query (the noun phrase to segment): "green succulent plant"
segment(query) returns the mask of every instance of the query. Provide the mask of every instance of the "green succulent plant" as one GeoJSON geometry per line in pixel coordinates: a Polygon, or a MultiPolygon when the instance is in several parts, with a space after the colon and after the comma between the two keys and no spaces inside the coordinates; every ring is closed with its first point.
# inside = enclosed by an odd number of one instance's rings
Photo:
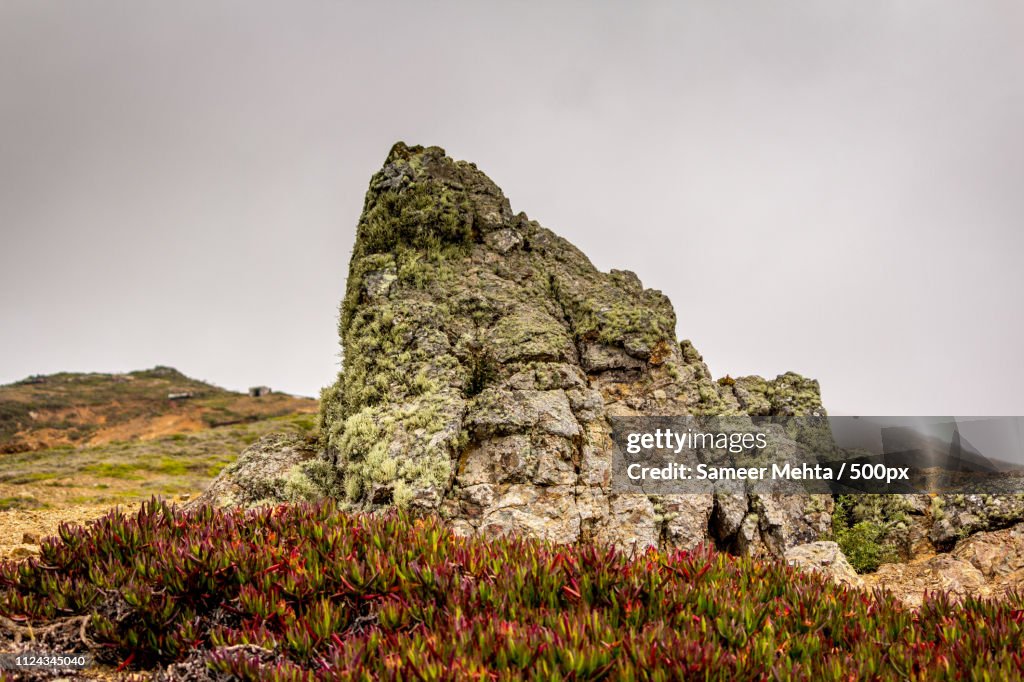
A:
{"type": "Polygon", "coordinates": [[[834,585],[824,577],[781,564],[733,557],[703,548],[690,551],[623,553],[599,544],[557,545],[520,537],[472,538],[453,535],[438,519],[398,513],[349,515],[332,502],[227,510],[205,507],[184,511],[153,500],[131,516],[115,511],[88,528],[62,525],[59,536],[44,541],[38,559],[0,563],[0,616],[19,627],[45,633],[47,625],[88,616],[86,631],[101,660],[147,670],[185,660],[199,660],[213,679],[260,680],[676,680],[1019,679],[1024,675],[1022,597],[1015,594],[1000,602],[972,599],[956,604],[943,594],[933,594],[914,612],[883,591],[873,594],[834,585]]]}

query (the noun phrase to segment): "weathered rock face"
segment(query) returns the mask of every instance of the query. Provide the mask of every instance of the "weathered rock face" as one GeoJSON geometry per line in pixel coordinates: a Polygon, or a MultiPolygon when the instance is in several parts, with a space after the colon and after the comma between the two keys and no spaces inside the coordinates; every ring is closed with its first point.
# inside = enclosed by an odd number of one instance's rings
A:
{"type": "Polygon", "coordinates": [[[1024,519],[1024,495],[971,495],[946,495],[936,498],[932,506],[932,515],[933,523],[930,529],[929,538],[937,547],[944,548],[953,545],[959,539],[976,532],[1003,528],[1024,519]]]}
{"type": "Polygon", "coordinates": [[[922,603],[925,592],[947,591],[955,600],[970,596],[976,597],[997,598],[1024,589],[1024,523],[1003,530],[978,533],[958,543],[952,552],[917,559],[907,563],[884,564],[873,574],[863,576],[864,585],[870,588],[879,587],[889,590],[906,604],[915,607],[922,603]]]}
{"type": "Polygon", "coordinates": [[[895,495],[867,494],[854,496],[850,514],[850,523],[868,522],[884,529],[883,542],[894,549],[897,556],[906,561],[929,557],[939,552],[948,552],[956,548],[975,533],[1000,530],[1017,524],[1024,520],[1024,496],[1009,494],[1000,495],[978,494],[917,494],[895,495]]]}
{"type": "Polygon", "coordinates": [[[784,415],[823,414],[816,382],[789,373],[771,381],[751,376],[716,383],[691,343],[675,339],[676,316],[663,293],[644,288],[636,274],[624,271],[599,272],[577,248],[521,213],[515,214],[500,189],[471,163],[453,161],[440,149],[397,144],[371,182],[357,234],[339,326],[344,356],[343,372],[322,398],[322,427],[328,459],[337,466],[347,501],[363,507],[392,504],[441,512],[460,532],[487,533],[522,531],[560,542],[592,538],[625,546],[691,546],[708,540],[750,554],[780,556],[791,546],[818,540],[830,525],[831,498],[824,496],[615,495],[610,492],[610,416],[710,414],[784,415]]]}

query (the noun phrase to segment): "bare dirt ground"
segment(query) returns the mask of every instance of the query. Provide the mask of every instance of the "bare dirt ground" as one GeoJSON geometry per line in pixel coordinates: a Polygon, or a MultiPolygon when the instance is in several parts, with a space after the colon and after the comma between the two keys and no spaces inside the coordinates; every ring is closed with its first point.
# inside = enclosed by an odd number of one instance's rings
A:
{"type": "MultiPolygon", "coordinates": [[[[72,505],[67,507],[33,510],[14,510],[0,511],[0,559],[9,558],[19,559],[37,553],[39,542],[45,537],[57,534],[61,523],[84,524],[102,516],[112,509],[111,505],[72,505]]],[[[119,505],[121,509],[126,511],[138,508],[138,502],[119,505]]]]}
{"type": "Polygon", "coordinates": [[[207,427],[198,416],[190,414],[166,414],[152,418],[138,418],[107,428],[100,428],[89,440],[89,445],[103,445],[118,441],[143,440],[149,440],[180,433],[199,431],[207,427]]]}

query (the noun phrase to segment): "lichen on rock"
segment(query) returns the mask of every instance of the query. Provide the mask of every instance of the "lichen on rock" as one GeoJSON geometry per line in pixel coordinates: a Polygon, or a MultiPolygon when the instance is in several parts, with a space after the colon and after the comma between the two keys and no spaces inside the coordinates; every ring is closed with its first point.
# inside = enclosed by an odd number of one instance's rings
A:
{"type": "Polygon", "coordinates": [[[716,383],[692,344],[675,339],[676,315],[669,300],[630,271],[599,272],[578,248],[512,208],[501,190],[472,164],[448,158],[440,148],[396,144],[371,182],[358,226],[339,323],[344,363],[336,383],[323,393],[321,420],[323,459],[336,465],[346,501],[367,508],[393,504],[442,513],[460,531],[478,533],[526,532],[562,542],[590,538],[626,546],[660,545],[689,546],[710,541],[751,553],[780,556],[788,547],[816,539],[827,530],[831,500],[764,495],[741,500],[734,514],[712,495],[637,496],[613,494],[610,489],[611,439],[609,417],[651,414],[823,414],[816,383],[790,373],[770,381],[746,376],[727,386],[716,383]]]}
{"type": "Polygon", "coordinates": [[[245,449],[235,461],[221,472],[201,495],[189,502],[189,506],[212,504],[219,506],[253,506],[265,503],[293,502],[316,499],[337,494],[339,479],[337,472],[322,459],[315,441],[296,435],[275,433],[264,436],[245,449]]]}
{"type": "Polygon", "coordinates": [[[335,382],[321,392],[318,442],[278,434],[255,442],[191,504],[252,505],[334,497],[359,510],[394,506],[441,514],[457,532],[483,534],[525,533],[557,542],[595,541],[632,549],[650,546],[690,548],[706,542],[732,553],[787,560],[851,586],[890,587],[909,604],[918,604],[923,589],[950,589],[955,596],[1005,594],[1024,585],[1024,495],[800,495],[779,493],[655,495],[613,493],[611,418],[629,416],[811,417],[769,426],[822,452],[834,449],[817,381],[789,372],[773,378],[725,375],[716,381],[692,342],[675,338],[676,312],[662,292],[645,288],[637,275],[626,270],[598,271],[578,248],[511,207],[501,190],[472,164],[451,159],[439,148],[396,144],[371,180],[359,224],[338,321],[344,362],[335,382]]]}

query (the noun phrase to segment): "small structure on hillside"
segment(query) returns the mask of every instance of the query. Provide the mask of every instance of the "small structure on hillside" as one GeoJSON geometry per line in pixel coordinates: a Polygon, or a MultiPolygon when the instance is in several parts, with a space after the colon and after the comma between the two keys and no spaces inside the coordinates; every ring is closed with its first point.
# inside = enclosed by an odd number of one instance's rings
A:
{"type": "Polygon", "coordinates": [[[250,387],[248,392],[250,397],[254,397],[257,398],[272,394],[272,389],[267,386],[256,386],[254,387],[250,387]]]}
{"type": "Polygon", "coordinates": [[[193,392],[189,391],[182,392],[174,392],[168,393],[168,400],[175,401],[181,401],[190,399],[194,397],[193,392]]]}

